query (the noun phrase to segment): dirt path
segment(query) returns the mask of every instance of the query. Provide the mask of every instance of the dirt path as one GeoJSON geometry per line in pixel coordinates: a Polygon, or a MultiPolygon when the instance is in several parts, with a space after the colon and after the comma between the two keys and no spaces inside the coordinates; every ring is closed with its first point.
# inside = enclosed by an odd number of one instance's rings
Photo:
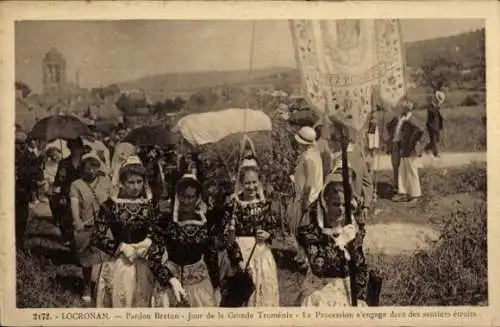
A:
{"type": "Polygon", "coordinates": [[[364,243],[366,253],[393,255],[411,254],[418,249],[424,250],[430,247],[433,243],[439,239],[439,233],[430,227],[424,225],[400,223],[391,223],[387,224],[376,224],[366,226],[366,237],[364,243]]]}
{"type": "MultiPolygon", "coordinates": [[[[475,162],[486,162],[487,157],[485,152],[471,152],[467,153],[443,153],[440,158],[435,158],[431,156],[427,155],[423,155],[420,159],[420,164],[422,168],[428,167],[437,168],[442,168],[462,166],[475,162]]],[[[391,170],[392,168],[390,157],[389,155],[380,155],[375,157],[375,169],[380,171],[383,170],[391,170]]]]}
{"type": "MultiPolygon", "coordinates": [[[[416,223],[415,221],[409,222],[384,222],[388,219],[383,219],[384,223],[376,223],[377,217],[373,217],[374,224],[368,225],[365,242],[366,251],[375,254],[398,255],[410,254],[418,249],[425,249],[432,245],[439,237],[439,233],[429,225],[416,223]]],[[[428,155],[423,155],[420,159],[420,166],[423,168],[440,168],[457,167],[476,162],[487,162],[486,153],[443,153],[439,159],[428,155]]],[[[388,155],[383,155],[376,158],[377,171],[392,170],[390,158],[388,155]]],[[[380,211],[380,216],[387,218],[386,215],[399,214],[390,208],[385,208],[384,202],[389,200],[382,200],[377,206],[380,211]]],[[[406,205],[402,202],[401,206],[406,205]]],[[[443,203],[439,206],[442,208],[443,203]]]]}

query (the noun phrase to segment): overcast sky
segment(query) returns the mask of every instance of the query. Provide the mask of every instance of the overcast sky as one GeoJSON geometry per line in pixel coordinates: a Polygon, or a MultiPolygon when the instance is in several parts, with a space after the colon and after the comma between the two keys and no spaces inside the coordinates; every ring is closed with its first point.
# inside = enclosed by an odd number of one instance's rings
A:
{"type": "MultiPolygon", "coordinates": [[[[41,90],[42,80],[41,58],[53,45],[65,56],[67,63],[67,80],[75,82],[76,71],[80,72],[80,84],[84,87],[103,85],[150,75],[172,72],[249,69],[252,28],[252,21],[153,21],[39,21],[16,23],[16,79],[24,81],[36,91],[41,90]]],[[[255,26],[254,68],[260,68],[277,66],[284,67],[296,67],[288,21],[258,21],[255,26]]],[[[459,19],[447,20],[401,20],[402,32],[406,42],[452,35],[484,27],[484,20],[459,19]]]]}

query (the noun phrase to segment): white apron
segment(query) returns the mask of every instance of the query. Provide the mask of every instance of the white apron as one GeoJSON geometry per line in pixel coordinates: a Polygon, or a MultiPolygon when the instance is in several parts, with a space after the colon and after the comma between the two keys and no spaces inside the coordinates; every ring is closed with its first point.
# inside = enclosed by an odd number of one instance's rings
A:
{"type": "MultiPolygon", "coordinates": [[[[249,299],[248,306],[253,307],[279,307],[279,288],[276,263],[273,255],[268,245],[262,242],[257,244],[254,252],[249,264],[252,273],[252,277],[255,287],[255,291],[249,299]]],[[[251,251],[256,241],[254,237],[238,237],[236,239],[242,253],[244,264],[248,261],[251,251]]]]}

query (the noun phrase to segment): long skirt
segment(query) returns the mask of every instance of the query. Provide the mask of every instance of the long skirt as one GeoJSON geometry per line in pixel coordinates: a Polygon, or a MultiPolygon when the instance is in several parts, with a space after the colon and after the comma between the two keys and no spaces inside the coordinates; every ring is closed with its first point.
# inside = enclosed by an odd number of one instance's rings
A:
{"type": "Polygon", "coordinates": [[[86,228],[85,230],[73,232],[74,240],[75,251],[78,258],[79,263],[81,267],[88,268],[92,267],[96,264],[98,266],[105,261],[108,260],[108,256],[104,252],[97,248],[90,245],[91,238],[93,233],[93,228],[86,228]]]}
{"type": "MultiPolygon", "coordinates": [[[[251,259],[250,258],[249,266],[252,272],[252,276],[255,287],[255,291],[249,299],[248,306],[253,307],[275,307],[279,306],[279,288],[276,261],[268,245],[264,243],[257,243],[255,250],[251,259]]],[[[241,250],[244,262],[247,262],[253,247],[256,241],[254,237],[237,237],[237,242],[241,250]]]]}
{"type": "Polygon", "coordinates": [[[402,157],[400,163],[399,167],[398,180],[398,193],[407,195],[411,197],[418,197],[422,195],[421,191],[421,187],[418,172],[418,158],[414,157],[402,157]]]}
{"type": "MultiPolygon", "coordinates": [[[[346,307],[351,306],[351,301],[350,282],[349,278],[328,278],[330,279],[325,279],[326,283],[325,285],[311,293],[302,300],[301,306],[306,307],[346,307]]],[[[358,301],[358,306],[367,306],[364,301],[358,301]]]]}
{"type": "Polygon", "coordinates": [[[226,285],[224,285],[227,278],[235,273],[235,267],[233,267],[230,261],[227,250],[223,250],[218,252],[218,262],[220,281],[221,288],[222,288],[226,285]]]}
{"type": "Polygon", "coordinates": [[[154,279],[153,275],[144,259],[138,259],[131,264],[122,254],[112,261],[107,261],[102,264],[97,284],[96,295],[96,307],[115,308],[127,308],[134,307],[143,308],[151,306],[151,300],[154,284],[154,279]]]}
{"type": "Polygon", "coordinates": [[[375,133],[369,133],[368,136],[368,149],[378,149],[380,146],[380,137],[378,129],[378,127],[375,131],[375,133]]]}
{"type": "MultiPolygon", "coordinates": [[[[214,288],[211,282],[208,269],[202,256],[202,259],[195,263],[190,265],[186,265],[182,267],[182,276],[181,275],[181,267],[171,261],[167,261],[165,264],[173,274],[181,283],[187,295],[186,299],[190,307],[217,307],[218,305],[214,288]]],[[[161,287],[157,283],[153,294],[152,307],[174,307],[179,305],[173,293],[173,290],[169,287],[165,289],[161,287]]]]}

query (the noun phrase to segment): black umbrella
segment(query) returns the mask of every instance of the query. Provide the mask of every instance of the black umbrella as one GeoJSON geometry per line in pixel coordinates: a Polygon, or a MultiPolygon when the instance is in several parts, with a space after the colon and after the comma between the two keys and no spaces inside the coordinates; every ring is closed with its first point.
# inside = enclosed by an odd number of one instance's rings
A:
{"type": "Polygon", "coordinates": [[[76,116],[62,115],[55,115],[43,119],[37,122],[29,134],[28,137],[32,139],[36,139],[48,142],[58,139],[76,139],[82,136],[92,135],[91,130],[81,121],[76,116]]]}
{"type": "Polygon", "coordinates": [[[227,278],[225,282],[225,286],[222,290],[220,307],[241,307],[246,305],[255,290],[255,286],[253,282],[253,279],[249,271],[249,264],[252,257],[254,253],[257,243],[255,243],[252,249],[249,257],[245,266],[245,270],[239,270],[233,275],[227,278]]]}
{"type": "Polygon", "coordinates": [[[133,130],[124,138],[123,142],[131,143],[132,144],[142,146],[148,145],[150,146],[169,147],[177,143],[177,136],[168,129],[161,125],[154,126],[144,126],[137,128],[133,130]]]}

